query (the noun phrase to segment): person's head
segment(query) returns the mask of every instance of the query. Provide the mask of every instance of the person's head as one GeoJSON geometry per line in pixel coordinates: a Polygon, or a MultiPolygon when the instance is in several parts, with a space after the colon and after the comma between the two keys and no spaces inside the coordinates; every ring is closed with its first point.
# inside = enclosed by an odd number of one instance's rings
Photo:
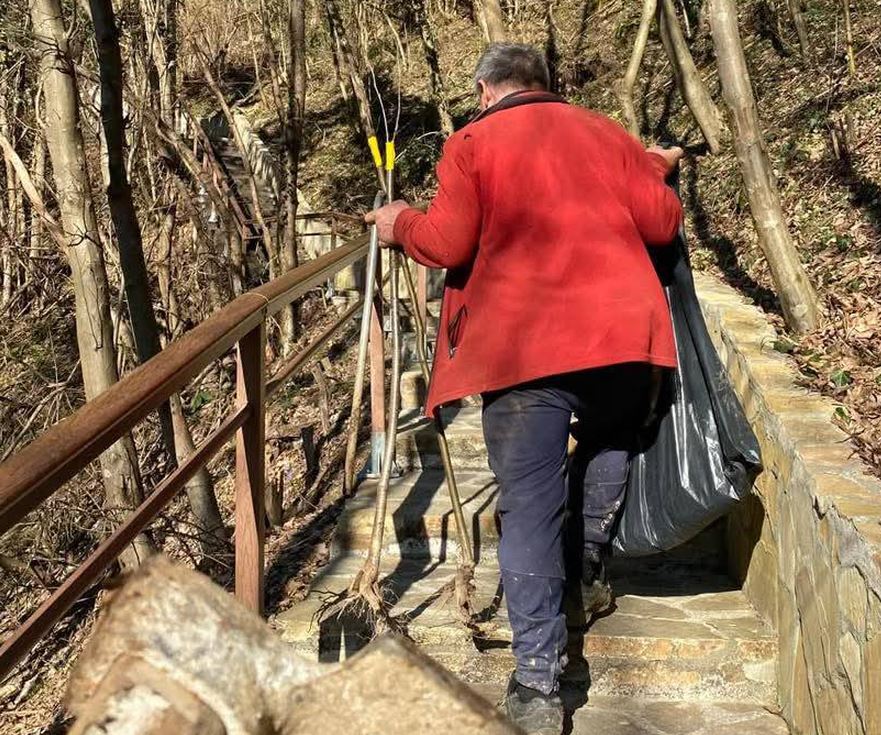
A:
{"type": "Polygon", "coordinates": [[[477,65],[474,78],[476,88],[480,98],[480,107],[483,111],[507,95],[521,90],[547,90],[549,86],[549,72],[544,55],[536,48],[527,44],[504,43],[495,43],[490,45],[480,58],[477,65]]]}

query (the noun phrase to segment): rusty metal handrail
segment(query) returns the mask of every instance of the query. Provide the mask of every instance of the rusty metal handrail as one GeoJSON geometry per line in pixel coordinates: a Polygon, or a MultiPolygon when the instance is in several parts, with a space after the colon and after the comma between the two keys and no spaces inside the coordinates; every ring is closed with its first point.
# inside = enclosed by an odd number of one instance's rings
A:
{"type": "Polygon", "coordinates": [[[236,596],[258,612],[262,610],[263,566],[265,400],[356,312],[350,308],[299,355],[286,362],[267,385],[264,357],[266,319],[367,254],[367,239],[365,235],[297,268],[263,286],[243,294],[67,418],[58,423],[0,466],[0,535],[7,532],[85,466],[181,388],[211,362],[237,346],[237,385],[235,410],[180,466],[160,483],[145,500],[0,647],[0,680],[15,665],[106,569],[118,555],[179,492],[198,469],[204,466],[232,436],[236,436],[236,581],[236,596]]]}

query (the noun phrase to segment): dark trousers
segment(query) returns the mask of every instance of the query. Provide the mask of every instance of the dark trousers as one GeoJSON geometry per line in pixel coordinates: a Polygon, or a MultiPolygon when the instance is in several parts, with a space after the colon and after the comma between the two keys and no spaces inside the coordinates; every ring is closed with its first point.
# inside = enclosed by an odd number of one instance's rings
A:
{"type": "Polygon", "coordinates": [[[572,538],[583,544],[603,545],[609,542],[617,513],[623,503],[629,460],[637,430],[645,417],[650,393],[651,367],[645,364],[626,364],[562,375],[483,395],[483,426],[490,465],[500,484],[498,507],[502,532],[499,555],[503,586],[512,629],[517,681],[546,693],[556,690],[558,677],[566,663],[567,629],[562,607],[567,573],[579,568],[583,548],[572,548],[572,538]],[[573,466],[580,470],[569,479],[581,511],[563,532],[567,505],[567,447],[572,415],[578,419],[579,448],[573,466]],[[565,555],[576,562],[564,561],[564,535],[570,542],[565,555]]]}

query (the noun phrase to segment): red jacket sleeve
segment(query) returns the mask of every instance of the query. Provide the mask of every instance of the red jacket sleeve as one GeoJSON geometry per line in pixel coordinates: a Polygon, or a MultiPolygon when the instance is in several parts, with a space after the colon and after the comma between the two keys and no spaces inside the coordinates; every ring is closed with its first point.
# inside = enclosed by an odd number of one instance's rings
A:
{"type": "Polygon", "coordinates": [[[646,245],[656,246],[670,244],[675,237],[682,220],[682,208],[678,196],[665,182],[667,171],[667,164],[660,156],[648,153],[634,140],[626,155],[626,186],[629,194],[631,215],[646,245]]]}
{"type": "Polygon", "coordinates": [[[426,213],[410,208],[398,215],[394,228],[395,240],[404,246],[406,254],[419,263],[432,268],[452,268],[465,265],[473,260],[479,240],[482,215],[473,163],[472,138],[462,130],[447,141],[437,167],[438,191],[426,213]]]}

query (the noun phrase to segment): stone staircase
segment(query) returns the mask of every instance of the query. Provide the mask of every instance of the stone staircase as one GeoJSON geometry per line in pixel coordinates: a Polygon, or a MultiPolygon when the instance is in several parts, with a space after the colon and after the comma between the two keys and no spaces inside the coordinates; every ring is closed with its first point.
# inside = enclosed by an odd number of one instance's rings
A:
{"type": "MultiPolygon", "coordinates": [[[[567,732],[595,735],[675,735],[690,733],[783,735],[788,729],[776,715],[776,647],[774,634],[725,573],[723,523],[678,550],[647,559],[614,559],[609,570],[617,596],[616,610],[592,623],[586,633],[570,626],[570,665],[564,675],[563,696],[573,713],[567,732]]],[[[464,406],[446,412],[447,431],[477,561],[476,585],[481,634],[475,634],[457,622],[451,601],[438,592],[455,575],[457,552],[455,528],[431,425],[411,409],[403,414],[398,439],[398,463],[404,473],[391,484],[382,573],[393,608],[411,638],[429,654],[491,700],[499,700],[514,662],[510,649],[511,636],[500,582],[496,550],[498,535],[493,515],[498,488],[487,464],[481,432],[479,406],[464,406]]],[[[373,517],[375,482],[366,481],[347,504],[338,527],[329,564],[317,575],[308,598],[278,616],[275,622],[285,640],[309,656],[325,662],[341,661],[369,642],[370,633],[361,619],[349,616],[318,620],[322,602],[348,586],[367,552],[373,517]]]]}

